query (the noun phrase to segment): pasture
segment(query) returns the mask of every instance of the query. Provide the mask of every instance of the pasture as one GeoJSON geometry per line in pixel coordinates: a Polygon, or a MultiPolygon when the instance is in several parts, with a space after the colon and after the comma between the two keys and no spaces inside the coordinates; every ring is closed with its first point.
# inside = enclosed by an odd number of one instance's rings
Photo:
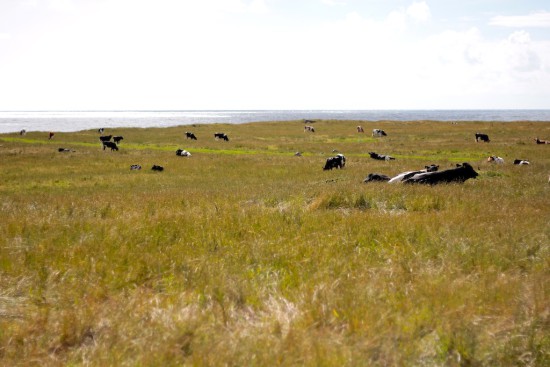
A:
{"type": "Polygon", "coordinates": [[[305,132],[302,121],[241,124],[211,124],[154,129],[106,129],[105,133],[123,136],[119,151],[103,150],[97,129],[56,135],[49,141],[47,132],[0,134],[0,366],[72,365],[315,366],[541,366],[550,364],[550,145],[537,145],[533,138],[550,139],[550,122],[449,122],[337,121],[315,121],[315,132],[305,132]],[[464,161],[470,163],[480,176],[464,183],[429,186],[362,182],[369,173],[393,175],[436,163],[444,170],[464,161]],[[345,168],[323,171],[325,160],[339,152],[347,157],[345,168]],[[368,151],[393,156],[395,161],[371,160],[368,151]],[[475,142],[474,132],[489,134],[490,143],[475,142]],[[505,158],[504,165],[486,162],[491,154],[505,158]],[[214,140],[214,132],[226,132],[230,141],[214,140]],[[388,136],[371,137],[372,128],[384,129],[388,136]],[[513,159],[528,159],[529,166],[513,166],[513,159]],[[191,152],[191,157],[175,156],[178,148],[191,152]],[[195,133],[197,140],[185,139],[186,130],[195,133]],[[165,167],[161,173],[150,170],[153,164],[165,167]],[[142,166],[142,170],[129,170],[134,163],[142,166]],[[365,127],[365,133],[357,133],[357,124],[365,127]]]}

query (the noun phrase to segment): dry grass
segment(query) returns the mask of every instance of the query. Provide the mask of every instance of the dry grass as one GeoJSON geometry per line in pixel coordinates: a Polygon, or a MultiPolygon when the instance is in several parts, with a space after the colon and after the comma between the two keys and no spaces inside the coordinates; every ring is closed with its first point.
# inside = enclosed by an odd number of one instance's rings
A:
{"type": "Polygon", "coordinates": [[[315,133],[304,133],[301,122],[213,125],[159,129],[122,129],[112,132],[125,136],[119,152],[102,151],[95,131],[57,134],[51,142],[43,133],[0,135],[0,365],[299,365],[544,366],[550,361],[549,321],[550,147],[534,145],[533,137],[550,138],[549,122],[485,123],[319,121],[315,133]],[[389,175],[435,163],[447,168],[458,162],[470,162],[480,174],[476,181],[431,187],[362,183],[368,173],[377,172],[389,175]],[[345,170],[322,171],[324,161],[336,149],[349,158],[345,170]],[[356,125],[387,130],[389,136],[382,139],[354,132],[356,125]],[[381,162],[368,158],[369,151],[396,156],[397,161],[381,162]],[[492,143],[474,143],[475,131],[488,133],[492,143]],[[484,161],[490,155],[499,155],[507,161],[500,167],[484,161]],[[212,134],[218,130],[229,134],[230,142],[215,141],[212,134]],[[511,164],[514,158],[530,159],[531,166],[518,167],[511,164]],[[177,147],[191,151],[191,158],[175,157],[177,147]],[[200,140],[185,140],[183,132],[192,130],[200,140]],[[149,171],[154,163],[166,167],[163,173],[149,171]],[[129,171],[130,164],[142,164],[143,171],[129,171]],[[57,153],[57,147],[73,148],[73,153],[57,153]],[[292,156],[298,150],[304,157],[292,156]]]}

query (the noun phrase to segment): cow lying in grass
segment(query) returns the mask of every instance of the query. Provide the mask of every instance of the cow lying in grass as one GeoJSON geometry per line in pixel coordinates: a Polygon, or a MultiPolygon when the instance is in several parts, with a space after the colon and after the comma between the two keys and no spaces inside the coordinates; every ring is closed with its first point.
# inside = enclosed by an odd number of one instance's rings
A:
{"type": "Polygon", "coordinates": [[[130,166],[130,170],[141,170],[142,166],[141,168],[141,165],[137,164],[134,164],[130,166]]]}
{"type": "Polygon", "coordinates": [[[326,163],[323,169],[324,170],[331,170],[334,168],[340,168],[340,169],[344,168],[346,160],[345,156],[343,154],[339,154],[334,157],[331,157],[326,160],[326,163]]]}
{"type": "Polygon", "coordinates": [[[471,178],[475,178],[479,175],[473,168],[470,164],[466,163],[458,164],[456,168],[449,169],[441,171],[429,172],[424,173],[420,173],[408,178],[403,181],[405,183],[415,183],[428,184],[432,185],[442,183],[449,183],[453,182],[462,183],[471,178]]]}
{"type": "Polygon", "coordinates": [[[486,160],[489,162],[493,163],[502,164],[504,163],[504,159],[498,156],[491,156],[486,160]]]}
{"type": "Polygon", "coordinates": [[[372,159],[381,160],[386,160],[386,161],[390,160],[394,160],[396,159],[392,157],[387,155],[381,155],[374,152],[370,152],[368,153],[372,159]]]}
{"type": "Polygon", "coordinates": [[[373,137],[378,137],[387,136],[386,132],[384,130],[378,129],[373,129],[372,134],[373,137]]]}
{"type": "Polygon", "coordinates": [[[517,159],[515,159],[513,163],[515,164],[513,165],[528,165],[531,163],[527,160],[517,159]]]}
{"type": "Polygon", "coordinates": [[[153,171],[159,171],[159,172],[164,170],[164,167],[162,166],[157,165],[153,165],[152,168],[153,171]]]}
{"type": "Polygon", "coordinates": [[[176,155],[179,156],[190,157],[191,155],[191,153],[185,150],[179,149],[176,151],[176,155]]]}
{"type": "Polygon", "coordinates": [[[395,183],[402,182],[407,179],[414,176],[414,175],[424,173],[430,172],[434,172],[438,171],[439,167],[439,165],[435,165],[433,164],[429,166],[425,166],[425,169],[421,170],[403,172],[395,176],[387,181],[390,183],[395,183]]]}
{"type": "Polygon", "coordinates": [[[550,144],[550,141],[546,140],[542,140],[537,137],[538,138],[535,138],[536,145],[537,144],[550,144]]]}
{"type": "Polygon", "coordinates": [[[464,163],[462,164],[457,164],[457,167],[441,171],[437,171],[439,166],[434,165],[426,166],[424,170],[404,172],[390,179],[386,175],[382,175],[377,173],[370,174],[363,182],[386,181],[390,183],[398,182],[411,183],[418,183],[434,185],[434,184],[456,182],[462,183],[471,178],[476,178],[478,174],[469,163],[464,163]]]}

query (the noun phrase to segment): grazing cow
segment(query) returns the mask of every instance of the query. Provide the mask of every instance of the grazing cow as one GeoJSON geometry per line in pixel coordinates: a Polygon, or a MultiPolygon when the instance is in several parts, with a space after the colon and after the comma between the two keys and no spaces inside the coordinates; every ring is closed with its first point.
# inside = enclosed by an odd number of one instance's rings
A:
{"type": "Polygon", "coordinates": [[[389,160],[394,160],[396,159],[392,157],[387,155],[381,155],[374,152],[369,152],[370,157],[373,159],[380,160],[384,160],[388,161],[389,160]]]}
{"type": "Polygon", "coordinates": [[[113,151],[118,151],[119,149],[116,143],[108,141],[104,141],[102,142],[103,146],[103,150],[107,149],[105,148],[110,148],[112,152],[113,151]]]}
{"type": "Polygon", "coordinates": [[[361,126],[357,126],[357,132],[359,133],[363,133],[364,131],[363,127],[361,126]]]}
{"type": "Polygon", "coordinates": [[[125,139],[122,137],[124,136],[115,136],[114,135],[113,140],[116,144],[119,144],[121,140],[125,139]]]}
{"type": "Polygon", "coordinates": [[[226,141],[230,141],[229,140],[228,136],[224,133],[220,133],[216,132],[214,135],[215,139],[222,139],[226,141]]]}
{"type": "Polygon", "coordinates": [[[469,163],[464,163],[462,164],[457,164],[456,168],[441,171],[421,173],[415,175],[406,179],[402,182],[409,183],[417,183],[428,184],[432,185],[440,183],[448,183],[455,182],[462,183],[471,178],[476,178],[478,174],[469,163]]]}
{"type": "Polygon", "coordinates": [[[528,165],[531,163],[527,160],[517,159],[515,159],[513,163],[515,164],[513,165],[528,165]]]}
{"type": "Polygon", "coordinates": [[[107,136],[101,136],[99,137],[100,141],[105,142],[107,142],[111,140],[112,136],[113,135],[109,135],[107,136]]]}
{"type": "Polygon", "coordinates": [[[306,125],[305,127],[304,125],[304,132],[308,131],[311,132],[315,132],[315,130],[313,126],[306,125]]]}
{"type": "Polygon", "coordinates": [[[537,145],[538,144],[550,144],[550,141],[548,140],[542,140],[537,137],[537,138],[534,139],[537,145]]]}
{"type": "Polygon", "coordinates": [[[159,172],[164,170],[164,167],[162,166],[157,165],[153,165],[152,168],[153,171],[159,171],[159,172]]]}
{"type": "Polygon", "coordinates": [[[22,136],[26,135],[26,131],[27,130],[23,129],[20,131],[20,135],[22,136]]]}
{"type": "Polygon", "coordinates": [[[376,137],[387,136],[386,132],[384,130],[378,129],[373,129],[372,134],[373,137],[376,137]]]}
{"type": "Polygon", "coordinates": [[[304,119],[303,122],[305,124],[311,123],[315,123],[316,121],[317,120],[304,119]]]}
{"type": "Polygon", "coordinates": [[[176,155],[179,156],[190,157],[191,155],[191,153],[185,150],[179,149],[176,151],[176,155]]]}
{"type": "Polygon", "coordinates": [[[438,171],[439,167],[439,165],[432,164],[429,166],[425,166],[425,169],[421,170],[413,171],[409,171],[401,173],[393,177],[389,180],[389,183],[397,183],[402,182],[407,179],[414,176],[414,175],[424,173],[430,172],[434,172],[438,171]]]}
{"type": "Polygon", "coordinates": [[[103,134],[105,129],[103,128],[99,128],[98,131],[99,134],[103,134]]]}
{"type": "Polygon", "coordinates": [[[487,158],[487,161],[490,162],[499,164],[503,164],[504,163],[504,159],[498,156],[491,156],[487,158]]]}
{"type": "Polygon", "coordinates": [[[49,132],[49,140],[51,140],[55,134],[53,132],[49,132]]]}
{"type": "Polygon", "coordinates": [[[368,182],[388,182],[390,179],[390,177],[382,174],[374,173],[370,173],[365,179],[363,182],[367,183],[368,182]]]}
{"type": "Polygon", "coordinates": [[[189,139],[193,140],[197,140],[197,139],[194,133],[190,132],[185,132],[186,138],[189,139]]]}
{"type": "Polygon", "coordinates": [[[334,157],[331,157],[326,160],[326,163],[323,169],[324,170],[331,170],[334,168],[339,168],[341,169],[345,167],[346,158],[343,154],[339,154],[334,157]]]}
{"type": "Polygon", "coordinates": [[[141,168],[141,165],[137,164],[132,165],[130,166],[130,170],[141,170],[142,166],[141,168]]]}
{"type": "Polygon", "coordinates": [[[475,141],[478,142],[481,140],[481,141],[486,142],[490,142],[490,140],[487,134],[477,133],[475,133],[475,141]]]}

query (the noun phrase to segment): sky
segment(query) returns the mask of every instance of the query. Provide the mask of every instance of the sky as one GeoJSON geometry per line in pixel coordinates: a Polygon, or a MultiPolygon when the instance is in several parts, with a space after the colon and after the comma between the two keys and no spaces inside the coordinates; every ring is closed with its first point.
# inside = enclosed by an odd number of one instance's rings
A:
{"type": "Polygon", "coordinates": [[[550,0],[190,0],[0,0],[0,110],[136,110],[345,109],[550,109],[550,0]]]}

